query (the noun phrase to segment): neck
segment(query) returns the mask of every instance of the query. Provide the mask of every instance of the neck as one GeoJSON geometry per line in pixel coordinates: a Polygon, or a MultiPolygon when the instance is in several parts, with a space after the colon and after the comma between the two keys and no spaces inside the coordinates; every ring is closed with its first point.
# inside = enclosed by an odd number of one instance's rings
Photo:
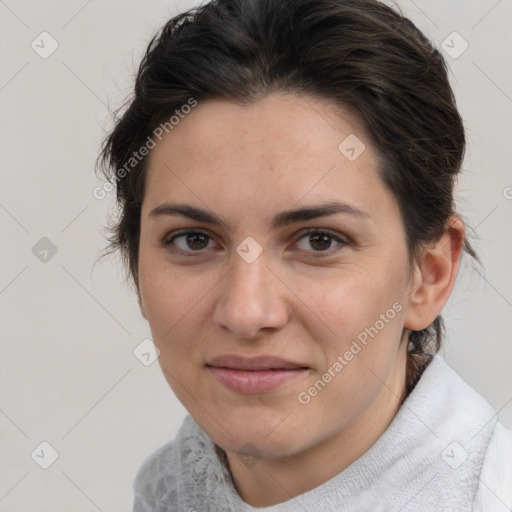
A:
{"type": "Polygon", "coordinates": [[[253,465],[246,465],[234,453],[228,452],[226,456],[236,489],[242,499],[252,507],[265,507],[284,502],[319,486],[341,472],[372,447],[393,420],[402,402],[406,385],[406,350],[401,347],[392,371],[384,383],[380,392],[370,406],[346,428],[319,444],[305,451],[281,458],[273,459],[262,459],[253,465]]]}

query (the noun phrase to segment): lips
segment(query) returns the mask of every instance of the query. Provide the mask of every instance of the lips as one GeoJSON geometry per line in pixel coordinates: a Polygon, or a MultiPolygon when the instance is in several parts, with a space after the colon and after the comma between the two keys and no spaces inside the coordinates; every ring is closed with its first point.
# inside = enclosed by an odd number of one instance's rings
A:
{"type": "Polygon", "coordinates": [[[307,366],[280,358],[275,356],[260,356],[253,358],[249,358],[233,355],[222,355],[214,358],[207,363],[207,366],[211,366],[221,368],[227,368],[235,370],[259,371],[268,370],[289,370],[307,368],[307,366]]]}
{"type": "Polygon", "coordinates": [[[259,394],[273,391],[290,381],[295,379],[308,372],[309,367],[273,356],[262,356],[254,358],[248,358],[232,355],[223,355],[210,360],[206,367],[218,382],[231,391],[241,394],[259,394]]]}

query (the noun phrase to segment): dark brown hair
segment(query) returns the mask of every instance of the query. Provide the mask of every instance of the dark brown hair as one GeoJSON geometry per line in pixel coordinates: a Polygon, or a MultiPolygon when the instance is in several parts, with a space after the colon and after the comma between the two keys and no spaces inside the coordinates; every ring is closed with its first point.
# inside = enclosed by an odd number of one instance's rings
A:
{"type": "MultiPolygon", "coordinates": [[[[111,228],[110,249],[120,249],[134,282],[138,287],[138,251],[140,222],[147,158],[140,159],[128,173],[117,173],[157,128],[192,98],[196,101],[225,97],[240,104],[249,104],[272,92],[308,93],[354,109],[360,116],[379,155],[381,176],[398,201],[403,218],[411,262],[417,257],[425,244],[436,241],[446,230],[449,216],[454,213],[453,191],[455,178],[460,169],[465,149],[464,129],[447,76],[447,69],[443,57],[412,22],[393,9],[376,0],[215,0],[170,19],[150,42],[137,74],[134,97],[129,100],[103,144],[100,161],[107,179],[116,184],[119,215],[111,228]]],[[[427,329],[409,332],[406,396],[440,347],[443,336],[443,321],[439,315],[427,329]]],[[[465,250],[477,257],[466,239],[465,250]]]]}

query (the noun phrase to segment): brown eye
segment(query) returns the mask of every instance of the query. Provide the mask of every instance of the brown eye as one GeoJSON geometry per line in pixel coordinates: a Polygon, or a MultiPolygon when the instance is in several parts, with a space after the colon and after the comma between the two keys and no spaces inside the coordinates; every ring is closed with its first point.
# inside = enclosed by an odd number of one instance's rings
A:
{"type": "Polygon", "coordinates": [[[330,248],[332,242],[332,238],[328,235],[324,234],[314,234],[309,236],[309,242],[314,249],[317,250],[322,251],[330,248]]]}
{"type": "Polygon", "coordinates": [[[199,231],[185,231],[168,238],[164,243],[165,246],[173,246],[177,247],[178,251],[185,252],[198,252],[203,250],[209,248],[209,243],[213,241],[209,235],[199,231]]]}
{"type": "Polygon", "coordinates": [[[347,242],[333,233],[323,230],[314,229],[309,231],[302,236],[297,244],[298,248],[301,250],[312,252],[326,252],[334,246],[334,251],[329,252],[336,252],[336,250],[347,244],[347,242]]]}

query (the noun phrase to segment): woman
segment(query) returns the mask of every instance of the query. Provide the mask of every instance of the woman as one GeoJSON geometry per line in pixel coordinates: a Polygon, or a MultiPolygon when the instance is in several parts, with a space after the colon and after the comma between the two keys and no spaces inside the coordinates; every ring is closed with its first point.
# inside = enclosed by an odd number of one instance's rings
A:
{"type": "Polygon", "coordinates": [[[189,413],[175,439],[150,456],[136,476],[134,511],[245,511],[508,510],[512,505],[512,433],[499,422],[492,407],[437,355],[443,337],[441,313],[453,287],[463,249],[477,257],[465,237],[464,223],[454,210],[453,186],[463,158],[466,137],[441,56],[411,22],[380,2],[363,0],[217,0],[172,19],[151,42],[136,79],[135,96],[105,142],[102,155],[108,178],[116,183],[120,217],[113,227],[112,247],[122,250],[135,284],[143,316],[148,320],[166,380],[189,413]]]}

